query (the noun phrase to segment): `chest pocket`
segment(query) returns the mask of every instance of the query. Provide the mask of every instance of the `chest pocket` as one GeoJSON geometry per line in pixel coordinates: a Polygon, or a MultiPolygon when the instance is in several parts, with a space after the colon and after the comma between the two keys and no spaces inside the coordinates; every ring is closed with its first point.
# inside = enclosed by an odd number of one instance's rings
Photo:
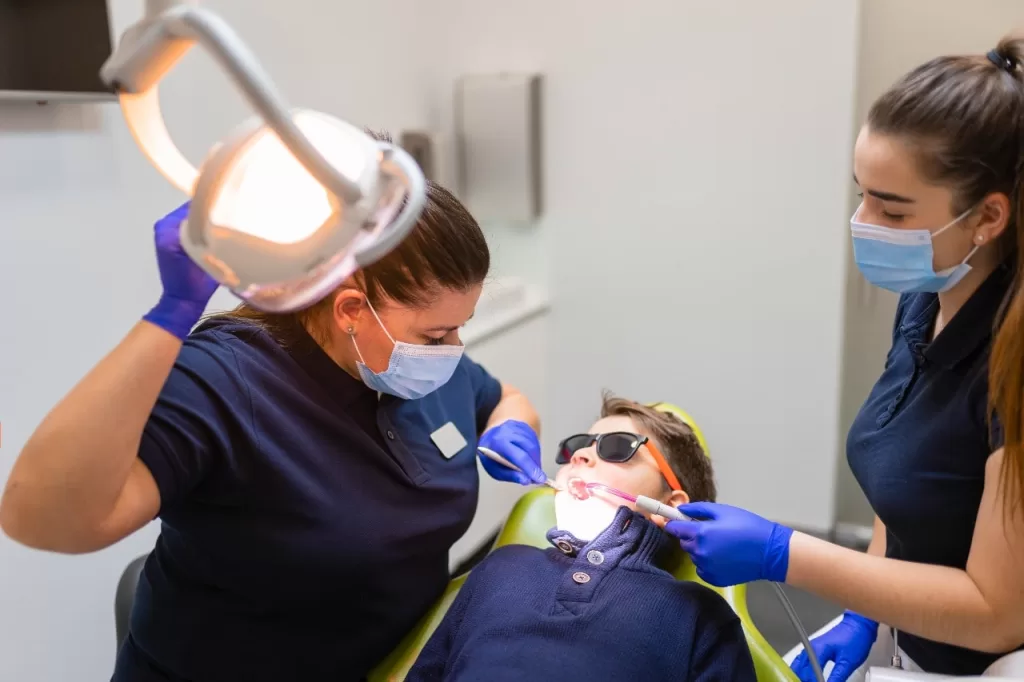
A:
{"type": "Polygon", "coordinates": [[[387,410],[403,445],[407,447],[414,462],[412,469],[417,472],[416,483],[422,484],[429,480],[445,486],[476,488],[475,448],[477,441],[475,410],[471,397],[452,390],[455,386],[447,386],[417,401],[395,401],[387,410]]]}

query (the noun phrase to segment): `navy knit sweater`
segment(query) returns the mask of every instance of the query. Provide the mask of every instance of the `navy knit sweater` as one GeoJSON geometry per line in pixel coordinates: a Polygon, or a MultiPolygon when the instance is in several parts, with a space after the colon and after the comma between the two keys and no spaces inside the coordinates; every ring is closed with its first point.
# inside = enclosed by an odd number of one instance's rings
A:
{"type": "Polygon", "coordinates": [[[622,506],[611,525],[588,545],[563,531],[551,530],[547,536],[555,547],[544,550],[518,544],[499,548],[472,571],[449,611],[405,679],[409,682],[431,681],[494,682],[550,679],[671,681],[756,681],[753,665],[737,615],[719,595],[700,584],[678,580],[655,564],[673,545],[672,539],[642,516],[622,506]]]}

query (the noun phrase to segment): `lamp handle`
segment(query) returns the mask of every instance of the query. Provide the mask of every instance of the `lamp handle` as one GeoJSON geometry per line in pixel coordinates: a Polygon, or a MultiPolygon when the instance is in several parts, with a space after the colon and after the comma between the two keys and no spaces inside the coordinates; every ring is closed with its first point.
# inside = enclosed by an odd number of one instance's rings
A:
{"type": "Polygon", "coordinates": [[[369,266],[383,257],[402,242],[408,234],[415,226],[426,204],[426,180],[421,169],[412,156],[399,147],[385,143],[381,143],[382,152],[381,171],[399,179],[406,188],[404,203],[397,216],[381,229],[378,239],[368,240],[365,247],[358,249],[354,255],[355,262],[361,267],[369,266]]]}
{"type": "Polygon", "coordinates": [[[119,97],[121,109],[130,131],[136,143],[151,162],[171,184],[187,195],[192,196],[199,175],[198,171],[183,155],[170,137],[160,110],[158,90],[159,86],[155,85],[140,93],[134,94],[123,92],[119,97]]]}
{"type": "MultiPolygon", "coordinates": [[[[146,95],[196,42],[204,45],[225,69],[253,107],[285,146],[312,176],[330,192],[352,204],[363,198],[360,188],[331,165],[296,125],[284,100],[247,46],[219,16],[201,7],[174,3],[160,15],[147,17],[126,31],[119,46],[103,66],[100,75],[105,82],[123,94],[146,95]]],[[[155,91],[147,107],[123,107],[125,114],[158,116],[158,124],[129,120],[134,135],[144,129],[159,136],[161,128],[167,141],[141,147],[149,154],[153,147],[160,147],[178,168],[171,170],[160,169],[178,188],[185,175],[180,167],[184,159],[171,142],[159,112],[155,91]]]]}

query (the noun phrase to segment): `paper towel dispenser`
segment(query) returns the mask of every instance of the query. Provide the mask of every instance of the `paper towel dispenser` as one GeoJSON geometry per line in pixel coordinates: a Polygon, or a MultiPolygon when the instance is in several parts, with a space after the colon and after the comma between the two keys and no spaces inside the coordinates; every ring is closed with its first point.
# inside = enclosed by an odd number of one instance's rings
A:
{"type": "Polygon", "coordinates": [[[457,80],[455,100],[455,129],[458,164],[458,191],[460,198],[479,221],[522,222],[535,220],[542,212],[541,76],[533,73],[501,73],[493,74],[465,75],[457,80]]]}

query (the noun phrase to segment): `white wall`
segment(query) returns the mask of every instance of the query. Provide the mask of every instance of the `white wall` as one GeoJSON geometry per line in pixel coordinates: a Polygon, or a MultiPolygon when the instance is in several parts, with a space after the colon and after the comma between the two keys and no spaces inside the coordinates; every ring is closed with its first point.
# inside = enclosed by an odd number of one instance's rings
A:
{"type": "MultiPolygon", "coordinates": [[[[831,521],[846,190],[850,164],[856,1],[646,0],[631,3],[461,0],[291,1],[287,5],[249,0],[207,0],[242,34],[295,104],[322,109],[363,125],[449,130],[453,76],[465,71],[536,69],[545,75],[545,216],[535,227],[488,226],[498,274],[525,273],[548,288],[553,298],[546,377],[545,445],[592,420],[603,386],[638,399],[671,399],[694,413],[711,440],[724,499],[784,520],[825,528],[831,521]]],[[[52,404],[114,344],[153,302],[160,291],[151,248],[151,222],[181,201],[137,152],[114,106],[0,106],[0,285],[7,294],[0,334],[0,420],[3,424],[0,481],[25,440],[52,404]]],[[[29,551],[0,537],[0,680],[106,680],[114,657],[112,594],[122,566],[152,545],[152,528],[102,553],[73,559],[29,551]]],[[[190,56],[164,88],[168,125],[185,152],[197,161],[211,143],[249,112],[205,56],[190,56]]],[[[509,379],[536,382],[535,358],[523,352],[517,365],[501,355],[509,379]]],[[[112,0],[117,33],[140,14],[142,2],[112,0]]]]}
{"type": "Polygon", "coordinates": [[[857,9],[855,0],[784,0],[779,2],[664,0],[629,3],[522,1],[509,3],[451,0],[446,6],[448,71],[435,81],[441,90],[461,71],[536,70],[545,76],[544,114],[546,213],[535,228],[492,226],[491,233],[510,261],[524,271],[543,261],[552,297],[552,404],[558,406],[546,429],[560,435],[589,425],[604,387],[640,400],[672,400],[692,412],[710,439],[723,499],[788,522],[825,530],[832,524],[847,187],[850,171],[857,9]]]}
{"type": "MultiPolygon", "coordinates": [[[[958,0],[862,0],[854,129],[859,130],[873,101],[906,72],[934,57],[945,54],[983,54],[994,47],[1003,35],[1024,27],[1024,18],[1019,0],[976,0],[968,4],[958,0]]],[[[847,283],[845,319],[843,337],[843,363],[836,494],[836,519],[843,524],[870,526],[874,515],[846,462],[845,445],[847,431],[881,371],[891,342],[892,325],[898,296],[869,285],[856,268],[850,246],[847,241],[847,283]]],[[[859,202],[851,182],[846,217],[851,216],[859,202]]]]}

